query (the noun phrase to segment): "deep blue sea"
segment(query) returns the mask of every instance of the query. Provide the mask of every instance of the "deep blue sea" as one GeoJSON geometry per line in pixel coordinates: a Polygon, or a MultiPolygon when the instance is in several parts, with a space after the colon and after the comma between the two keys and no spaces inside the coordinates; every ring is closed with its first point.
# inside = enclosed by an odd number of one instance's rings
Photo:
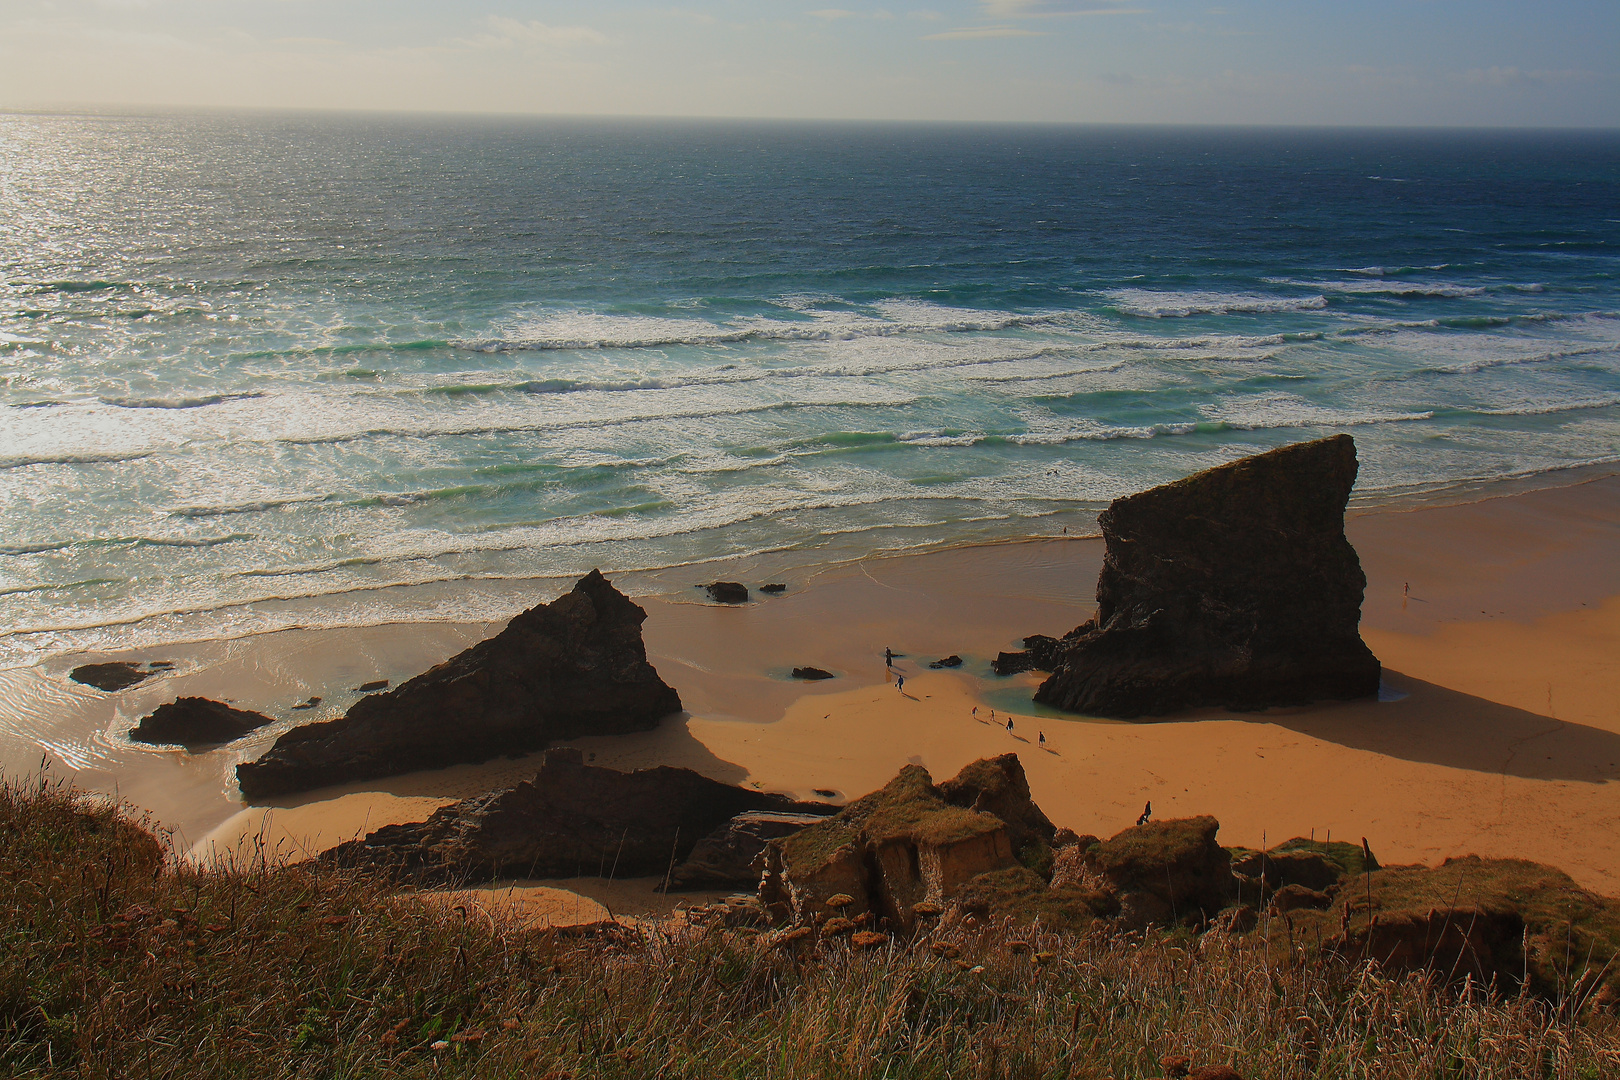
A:
{"type": "Polygon", "coordinates": [[[1260,449],[1345,430],[1360,446],[1359,501],[1380,503],[1620,459],[1620,134],[1180,129],[173,114],[0,116],[0,665],[55,650],[315,623],[398,618],[397,585],[460,580],[409,610],[416,617],[477,617],[483,581],[662,567],[765,551],[805,564],[880,551],[1088,529],[1109,499],[1260,449]]]}

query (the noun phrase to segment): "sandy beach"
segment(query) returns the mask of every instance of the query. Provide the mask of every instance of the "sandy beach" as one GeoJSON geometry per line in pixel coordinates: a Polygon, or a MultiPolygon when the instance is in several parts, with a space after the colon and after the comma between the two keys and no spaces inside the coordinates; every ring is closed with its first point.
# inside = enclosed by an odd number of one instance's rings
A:
{"type": "MultiPolygon", "coordinates": [[[[1557,865],[1597,892],[1620,892],[1620,476],[1568,476],[1565,485],[1527,491],[1496,487],[1461,505],[1354,513],[1346,525],[1368,575],[1362,634],[1386,668],[1381,699],[1236,714],[1210,710],[1141,725],[1056,714],[1029,701],[1039,676],[993,677],[987,661],[1028,633],[1061,634],[1090,616],[1102,541],[1054,538],[877,558],[803,571],[785,595],[731,608],[705,603],[690,586],[715,567],[685,568],[640,578],[648,655],[688,708],[651,733],[575,740],[600,765],[628,768],[674,763],[724,780],[814,799],[818,790],[851,799],[882,784],[909,761],[943,779],[974,758],[1017,751],[1037,801],[1057,825],[1106,836],[1132,823],[1149,800],[1157,817],[1215,814],[1225,844],[1256,847],[1301,834],[1368,841],[1383,862],[1433,862],[1465,853],[1526,858],[1557,865]],[[808,663],[834,671],[836,680],[801,684],[787,673],[808,663]],[[965,659],[962,669],[930,671],[927,662],[954,652],[965,659]],[[886,646],[900,655],[891,674],[881,660],[886,646]]],[[[9,777],[33,773],[48,753],[51,772],[142,806],[200,856],[224,853],[300,858],[386,823],[420,820],[441,804],[532,775],[533,759],[505,760],[323,791],[256,808],[235,802],[229,772],[292,724],[339,714],[370,678],[403,679],[492,632],[491,623],[389,625],[361,631],[293,631],[164,650],[175,671],[113,696],[69,682],[73,664],[122,656],[69,657],[0,675],[0,763],[9,777]],[[197,755],[129,746],[120,733],[154,705],[187,693],[220,697],[277,716],[278,724],[228,749],[197,755]],[[316,710],[290,711],[310,695],[324,698],[316,710]]],[[[618,883],[596,901],[618,914],[666,908],[647,884],[618,883]]],[[[587,893],[585,883],[526,882],[522,888],[587,893]]],[[[729,563],[718,575],[751,582],[751,566],[729,563]]]]}

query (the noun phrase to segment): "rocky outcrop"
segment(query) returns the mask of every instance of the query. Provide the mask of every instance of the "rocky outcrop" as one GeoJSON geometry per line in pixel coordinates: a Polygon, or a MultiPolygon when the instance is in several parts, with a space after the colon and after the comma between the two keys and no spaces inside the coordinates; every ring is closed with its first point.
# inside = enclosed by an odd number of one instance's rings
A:
{"type": "MultiPolygon", "coordinates": [[[[139,664],[131,662],[110,662],[77,666],[71,671],[69,677],[74,681],[108,692],[116,692],[137,684],[154,674],[155,670],[142,671],[139,664]]],[[[158,669],[158,665],[150,665],[154,669],[158,669]]]]}
{"type": "Polygon", "coordinates": [[[684,862],[676,867],[671,877],[671,887],[678,889],[706,888],[732,886],[757,886],[764,868],[764,856],[770,841],[783,838],[824,820],[826,816],[774,811],[749,811],[737,815],[697,842],[684,862]]]}
{"type": "Polygon", "coordinates": [[[1294,885],[1317,891],[1324,891],[1336,886],[1343,874],[1339,865],[1323,855],[1313,852],[1281,852],[1267,853],[1253,852],[1233,861],[1231,868],[1234,874],[1259,882],[1263,879],[1268,891],[1294,885]]]}
{"type": "Polygon", "coordinates": [[[837,677],[832,673],[814,666],[794,667],[791,673],[793,678],[812,681],[828,680],[837,677]]]}
{"type": "Polygon", "coordinates": [[[963,664],[963,660],[959,655],[953,654],[952,655],[938,659],[929,663],[928,667],[934,670],[960,668],[963,664]]]}
{"type": "Polygon", "coordinates": [[[1065,636],[1051,676],[1038,689],[1035,700],[1069,711],[1126,718],[1159,715],[1199,706],[1251,709],[1323,699],[1371,696],[1377,690],[1381,665],[1358,635],[1365,576],[1343,530],[1343,512],[1358,469],[1354,445],[1348,434],[1273,450],[1115,501],[1098,519],[1107,547],[1097,587],[1098,617],[1065,636]]]}
{"type": "Polygon", "coordinates": [[[1111,888],[1120,900],[1122,921],[1131,926],[1178,923],[1201,925],[1233,900],[1236,885],[1230,870],[1230,854],[1215,842],[1220,823],[1213,817],[1203,816],[1187,819],[1157,821],[1129,828],[1088,850],[1085,861],[1111,888]]]}
{"type": "Polygon", "coordinates": [[[914,904],[942,902],[979,875],[1016,866],[1017,841],[1052,836],[1053,827],[1029,800],[1028,784],[1015,754],[967,765],[957,777],[936,787],[925,768],[909,764],[885,787],[849,805],[832,818],[770,845],[760,897],[777,917],[805,923],[826,912],[827,901],[841,894],[852,899],[841,907],[843,916],[854,918],[870,913],[904,929],[914,924],[914,904]]]}
{"type": "Polygon", "coordinates": [[[680,698],[647,661],[641,633],[645,612],[611,585],[598,571],[592,571],[564,596],[515,616],[501,632],[392,690],[362,698],[340,719],[298,727],[282,736],[262,759],[238,766],[237,775],[244,796],[257,798],[344,782],[530,752],[554,741],[586,734],[613,734],[653,729],[662,717],[681,709],[680,698]]]}
{"type": "Polygon", "coordinates": [[[180,745],[190,749],[228,743],[272,722],[272,718],[256,712],[237,709],[219,702],[199,697],[183,697],[160,706],[152,713],[142,718],[128,734],[132,740],[154,744],[180,745]]]}
{"type": "Polygon", "coordinates": [[[1052,845],[1057,829],[1034,802],[1020,759],[1012,752],[994,758],[978,760],[967,765],[953,778],[939,785],[939,792],[949,804],[994,816],[1005,824],[1016,853],[1035,841],[1052,845]]]}
{"type": "Polygon", "coordinates": [[[549,749],[534,780],[441,808],[425,822],[387,826],[322,855],[329,864],[372,868],[414,882],[453,883],[506,877],[569,877],[595,873],[622,878],[666,875],[672,863],[689,857],[700,841],[743,812],[764,810],[797,815],[835,809],[722,783],[690,770],[665,766],[626,773],[585,764],[580,750],[549,749]]]}
{"type": "Polygon", "coordinates": [[[722,603],[734,604],[747,602],[749,598],[749,592],[746,586],[737,582],[716,581],[703,586],[712,600],[722,603]]]}

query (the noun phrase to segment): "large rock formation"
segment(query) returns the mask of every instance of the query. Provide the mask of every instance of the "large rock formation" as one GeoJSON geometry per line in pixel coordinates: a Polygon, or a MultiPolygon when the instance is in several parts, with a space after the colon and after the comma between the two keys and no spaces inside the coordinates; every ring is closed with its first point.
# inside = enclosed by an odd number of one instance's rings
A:
{"type": "Polygon", "coordinates": [[[830,813],[835,808],[721,783],[687,769],[664,766],[627,773],[585,764],[578,749],[549,749],[535,778],[511,788],[482,795],[437,810],[426,822],[387,826],[329,851],[321,857],[329,863],[378,869],[417,882],[461,882],[504,877],[569,877],[598,873],[625,878],[664,875],[715,829],[746,811],[766,810],[796,814],[830,813]]]}
{"type": "Polygon", "coordinates": [[[1343,530],[1343,513],[1358,467],[1352,438],[1342,435],[1278,449],[1205,471],[1168,485],[1117,500],[1099,518],[1107,549],[1097,588],[1098,617],[1064,637],[1055,650],[1046,638],[1039,645],[1057,660],[1054,671],[1034,695],[1038,701],[1073,712],[1128,718],[1206,706],[1246,709],[1376,694],[1381,665],[1358,635],[1365,576],[1343,530]]]}
{"type": "Polygon", "coordinates": [[[363,698],[340,719],[298,727],[282,736],[263,758],[237,767],[242,794],[252,798],[532,751],[556,740],[587,734],[613,734],[652,729],[662,717],[682,709],[679,697],[647,661],[640,630],[646,612],[613,587],[598,571],[592,571],[564,596],[515,616],[501,632],[390,691],[363,698]]]}
{"type": "Polygon", "coordinates": [[[1233,900],[1237,887],[1230,868],[1230,854],[1215,842],[1220,823],[1211,816],[1150,822],[1132,827],[1082,852],[1076,847],[1063,850],[1061,858],[1077,857],[1106,882],[1121,903],[1121,920],[1131,927],[1182,922],[1200,926],[1233,900]]]}
{"type": "Polygon", "coordinates": [[[223,744],[234,740],[272,722],[272,718],[257,712],[237,709],[219,702],[199,697],[183,697],[160,706],[152,713],[142,718],[129,733],[132,740],[154,744],[172,744],[185,746],[189,749],[223,744]]]}
{"type": "Polygon", "coordinates": [[[670,885],[675,889],[757,886],[764,868],[764,857],[770,841],[784,838],[824,820],[824,816],[774,811],[747,811],[734,817],[700,840],[682,863],[674,868],[670,885]]]}
{"type": "Polygon", "coordinates": [[[980,875],[1017,866],[1019,846],[1034,838],[1049,841],[1056,830],[1029,800],[1028,784],[1016,754],[967,765],[956,778],[936,787],[923,767],[909,764],[887,786],[849,805],[832,818],[772,844],[760,888],[762,901],[779,917],[806,922],[825,912],[828,900],[841,894],[852,901],[842,906],[846,917],[872,913],[902,928],[914,922],[913,906],[924,901],[937,904],[980,875]]]}

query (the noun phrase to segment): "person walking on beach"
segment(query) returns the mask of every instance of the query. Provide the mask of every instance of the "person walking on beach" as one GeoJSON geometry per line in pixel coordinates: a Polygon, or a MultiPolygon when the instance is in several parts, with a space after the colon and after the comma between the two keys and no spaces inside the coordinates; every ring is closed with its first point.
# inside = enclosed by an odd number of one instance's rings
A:
{"type": "Polygon", "coordinates": [[[973,718],[977,719],[978,707],[974,706],[972,709],[972,714],[973,718]]]}
{"type": "Polygon", "coordinates": [[[1006,729],[1010,734],[1014,729],[1014,724],[1013,719],[1009,717],[1006,725],[1006,729]]]}
{"type": "Polygon", "coordinates": [[[905,679],[903,675],[898,675],[896,681],[897,691],[903,693],[903,688],[905,679]]]}
{"type": "Polygon", "coordinates": [[[1044,748],[1046,743],[1044,732],[1039,732],[1038,745],[1042,748],[1044,748]]]}
{"type": "Polygon", "coordinates": [[[885,657],[886,667],[892,668],[892,662],[894,654],[892,653],[892,649],[886,647],[885,652],[885,657]]]}

